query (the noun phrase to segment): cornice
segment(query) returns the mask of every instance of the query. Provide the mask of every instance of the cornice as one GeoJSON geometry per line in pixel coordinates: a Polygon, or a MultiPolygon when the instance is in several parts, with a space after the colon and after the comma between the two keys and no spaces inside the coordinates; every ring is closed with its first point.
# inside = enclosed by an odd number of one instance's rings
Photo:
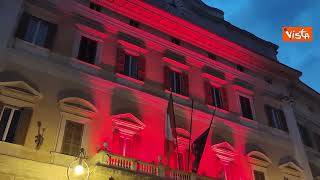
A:
{"type": "Polygon", "coordinates": [[[256,69],[256,67],[265,72],[269,69],[272,69],[276,73],[280,73],[289,78],[298,78],[301,74],[301,73],[281,64],[251,51],[221,37],[182,19],[174,16],[160,9],[154,7],[142,1],[126,0],[118,0],[110,1],[94,0],[92,1],[103,6],[106,8],[128,17],[139,21],[145,24],[160,30],[166,33],[174,36],[180,39],[191,43],[205,50],[226,58],[234,62],[240,63],[239,61],[252,69],[256,69]]]}

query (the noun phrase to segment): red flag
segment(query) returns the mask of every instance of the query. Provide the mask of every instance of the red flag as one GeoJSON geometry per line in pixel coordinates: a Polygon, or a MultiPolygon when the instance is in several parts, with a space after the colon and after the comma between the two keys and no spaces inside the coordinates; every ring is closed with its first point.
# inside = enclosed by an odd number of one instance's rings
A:
{"type": "Polygon", "coordinates": [[[174,110],[172,94],[170,94],[170,96],[168,104],[166,117],[165,126],[165,163],[172,168],[176,168],[177,166],[177,155],[176,151],[177,143],[177,138],[175,121],[174,110]]]}

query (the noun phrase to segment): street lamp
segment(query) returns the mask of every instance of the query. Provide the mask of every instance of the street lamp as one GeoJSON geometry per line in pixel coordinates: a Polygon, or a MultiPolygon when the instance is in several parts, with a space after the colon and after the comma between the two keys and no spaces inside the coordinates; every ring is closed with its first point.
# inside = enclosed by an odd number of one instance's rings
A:
{"type": "Polygon", "coordinates": [[[77,157],[76,160],[70,163],[67,170],[67,175],[69,180],[88,180],[90,174],[89,167],[85,160],[86,156],[85,157],[85,152],[84,148],[81,148],[77,157]]]}

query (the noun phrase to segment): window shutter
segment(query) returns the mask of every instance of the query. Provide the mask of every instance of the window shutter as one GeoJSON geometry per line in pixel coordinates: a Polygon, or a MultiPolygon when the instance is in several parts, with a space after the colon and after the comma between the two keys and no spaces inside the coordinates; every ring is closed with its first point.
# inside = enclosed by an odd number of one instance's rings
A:
{"type": "Polygon", "coordinates": [[[29,124],[30,124],[33,112],[33,109],[31,108],[23,108],[21,111],[20,120],[18,125],[16,134],[15,139],[15,143],[17,144],[24,145],[26,136],[29,128],[29,124]]]}
{"type": "Polygon", "coordinates": [[[45,42],[44,47],[50,49],[53,47],[53,44],[57,30],[57,26],[56,24],[48,23],[48,29],[45,42]]]}
{"type": "Polygon", "coordinates": [[[144,81],[145,77],[145,67],[146,69],[145,65],[146,67],[145,57],[141,56],[138,58],[138,79],[142,81],[144,81]]]}
{"type": "Polygon", "coordinates": [[[229,110],[229,106],[227,93],[227,89],[225,87],[221,87],[220,90],[222,99],[223,103],[222,101],[223,109],[228,111],[229,110]]]}
{"type": "Polygon", "coordinates": [[[23,39],[27,30],[29,22],[30,16],[29,14],[25,13],[23,13],[20,20],[16,33],[16,37],[22,39],[23,39]]]}
{"type": "Polygon", "coordinates": [[[209,105],[213,105],[212,92],[212,87],[209,81],[205,81],[204,87],[205,89],[205,103],[209,105]]]}
{"type": "Polygon", "coordinates": [[[0,115],[2,111],[4,106],[4,105],[0,100],[0,115]]]}
{"type": "Polygon", "coordinates": [[[120,48],[118,48],[117,51],[117,57],[116,68],[116,72],[119,73],[123,74],[124,72],[125,57],[125,53],[124,49],[120,48]]]}
{"type": "Polygon", "coordinates": [[[166,90],[170,90],[171,92],[170,81],[170,68],[167,66],[165,66],[164,69],[164,89],[166,90]]]}
{"type": "Polygon", "coordinates": [[[185,72],[183,72],[182,75],[182,80],[181,85],[182,91],[184,96],[189,96],[189,81],[188,74],[185,72]]]}
{"type": "Polygon", "coordinates": [[[271,127],[275,127],[274,123],[273,122],[272,110],[271,106],[267,105],[264,106],[265,111],[268,121],[268,125],[271,127]]]}
{"type": "Polygon", "coordinates": [[[278,110],[279,118],[280,116],[280,121],[282,130],[287,131],[285,132],[289,132],[285,116],[283,111],[282,110],[278,110]]]}

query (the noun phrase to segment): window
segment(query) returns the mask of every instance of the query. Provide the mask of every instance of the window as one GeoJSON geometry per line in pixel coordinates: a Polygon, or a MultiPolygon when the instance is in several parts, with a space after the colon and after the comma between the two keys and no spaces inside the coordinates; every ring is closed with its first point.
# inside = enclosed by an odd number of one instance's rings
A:
{"type": "Polygon", "coordinates": [[[226,91],[225,88],[221,87],[216,87],[209,83],[211,82],[206,82],[205,86],[206,92],[206,103],[209,105],[211,105],[219,108],[222,109],[228,110],[227,97],[226,91]]]}
{"type": "Polygon", "coordinates": [[[314,137],[317,148],[320,153],[320,135],[315,133],[314,132],[314,137]]]}
{"type": "Polygon", "coordinates": [[[97,51],[97,47],[98,45],[97,41],[93,40],[83,36],[81,36],[81,38],[78,55],[78,59],[87,63],[94,64],[95,64],[95,62],[97,51]]]}
{"type": "Polygon", "coordinates": [[[116,72],[127,76],[141,81],[144,81],[145,75],[145,60],[143,56],[136,56],[126,53],[124,49],[120,48],[119,47],[117,54],[118,58],[117,56],[116,72]]]}
{"type": "Polygon", "coordinates": [[[23,145],[24,143],[29,124],[31,119],[32,109],[26,108],[19,109],[14,107],[7,106],[3,106],[1,113],[0,126],[0,137],[1,141],[6,141],[4,142],[19,144],[23,145]]]}
{"type": "Polygon", "coordinates": [[[181,43],[181,41],[179,39],[175,38],[171,38],[171,42],[177,45],[180,45],[181,43]]]}
{"type": "Polygon", "coordinates": [[[303,126],[299,124],[298,125],[299,130],[300,134],[300,135],[304,144],[305,145],[311,147],[312,147],[312,145],[311,138],[307,129],[303,126]]]}
{"type": "Polygon", "coordinates": [[[129,26],[130,25],[137,28],[140,26],[140,23],[136,21],[131,19],[129,22],[129,26]]]}
{"type": "Polygon", "coordinates": [[[138,62],[137,57],[130,55],[126,54],[125,56],[124,73],[126,75],[133,78],[138,79],[138,62]]]}
{"type": "Polygon", "coordinates": [[[45,48],[50,48],[52,47],[57,28],[57,25],[54,24],[41,19],[33,16],[27,13],[24,13],[21,18],[16,34],[16,37],[23,40],[45,48]]]}
{"type": "Polygon", "coordinates": [[[103,7],[95,3],[91,2],[90,3],[90,9],[92,9],[98,12],[101,12],[102,8],[103,7]]]}
{"type": "Polygon", "coordinates": [[[254,180],[265,180],[265,176],[264,172],[259,171],[255,170],[254,171],[254,180]]]}
{"type": "Polygon", "coordinates": [[[217,56],[211,53],[208,53],[208,58],[214,60],[216,60],[217,57],[215,57],[217,56]]]}
{"type": "Polygon", "coordinates": [[[84,125],[83,124],[72,121],[67,120],[66,123],[65,127],[63,140],[62,145],[61,153],[74,156],[77,156],[81,147],[82,143],[82,138],[84,129],[84,125]]]}
{"type": "Polygon", "coordinates": [[[221,89],[219,88],[213,87],[211,88],[212,94],[212,98],[213,104],[214,106],[219,108],[222,109],[223,107],[223,102],[221,93],[221,89]]]}
{"type": "Polygon", "coordinates": [[[252,110],[251,103],[249,98],[243,96],[239,96],[241,109],[242,113],[242,116],[246,118],[254,120],[253,119],[253,115],[252,110]]]}
{"type": "Polygon", "coordinates": [[[172,92],[186,96],[190,95],[189,94],[188,85],[188,77],[187,73],[183,72],[179,72],[172,70],[168,67],[165,67],[165,73],[164,71],[165,77],[165,86],[166,90],[172,91],[172,92]]]}
{"type": "Polygon", "coordinates": [[[170,84],[172,92],[174,92],[180,94],[181,94],[182,87],[181,85],[182,79],[180,78],[182,78],[180,73],[175,71],[171,71],[170,74],[170,80],[171,86],[170,84]]]}
{"type": "Polygon", "coordinates": [[[265,105],[265,111],[268,119],[268,123],[270,127],[276,128],[281,130],[289,132],[288,131],[287,123],[285,117],[285,116],[282,110],[274,108],[269,105],[265,105]]]}
{"type": "Polygon", "coordinates": [[[241,72],[244,72],[244,67],[240,65],[236,65],[236,69],[241,72]]]}

